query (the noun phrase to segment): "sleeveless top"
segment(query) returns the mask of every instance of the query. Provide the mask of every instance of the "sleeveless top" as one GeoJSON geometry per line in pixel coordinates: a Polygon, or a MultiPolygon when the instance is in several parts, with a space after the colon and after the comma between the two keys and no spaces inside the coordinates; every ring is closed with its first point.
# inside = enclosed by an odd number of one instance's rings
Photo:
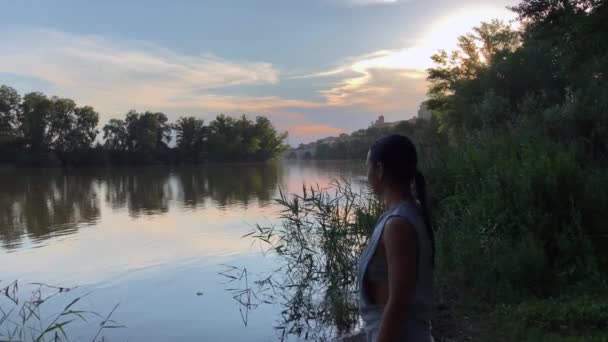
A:
{"type": "Polygon", "coordinates": [[[359,306],[366,336],[368,341],[373,342],[377,340],[384,309],[384,305],[373,304],[365,288],[364,276],[371,276],[375,279],[388,276],[386,263],[386,259],[382,257],[374,257],[383,233],[386,222],[393,217],[402,217],[408,220],[415,229],[417,240],[417,272],[416,283],[408,309],[407,319],[403,322],[400,341],[424,342],[432,341],[430,324],[432,304],[432,284],[433,280],[432,249],[431,241],[419,209],[414,203],[404,202],[394,208],[384,213],[378,220],[367,245],[363,251],[358,266],[359,306]]]}

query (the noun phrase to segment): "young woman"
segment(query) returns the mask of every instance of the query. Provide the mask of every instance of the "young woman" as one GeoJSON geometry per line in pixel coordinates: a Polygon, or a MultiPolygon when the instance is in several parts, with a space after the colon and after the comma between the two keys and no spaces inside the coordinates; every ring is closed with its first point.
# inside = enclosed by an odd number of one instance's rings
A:
{"type": "Polygon", "coordinates": [[[430,322],[432,302],[432,286],[434,263],[434,238],[426,198],[426,186],[424,178],[417,168],[417,155],[415,147],[409,139],[400,135],[390,135],[377,140],[369,149],[367,161],[369,183],[373,191],[383,200],[386,211],[378,220],[367,246],[363,252],[359,264],[360,311],[364,324],[365,333],[369,342],[405,341],[412,342],[432,341],[430,322]],[[411,187],[415,185],[415,197],[411,187]]]}

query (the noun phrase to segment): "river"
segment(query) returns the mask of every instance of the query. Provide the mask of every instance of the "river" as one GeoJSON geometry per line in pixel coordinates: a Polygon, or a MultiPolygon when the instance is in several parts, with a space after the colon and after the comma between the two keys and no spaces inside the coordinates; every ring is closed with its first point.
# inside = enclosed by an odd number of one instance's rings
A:
{"type": "MultiPolygon", "coordinates": [[[[74,298],[84,296],[78,303],[78,308],[106,314],[119,304],[112,318],[127,328],[103,330],[102,334],[110,341],[276,341],[278,336],[273,327],[280,314],[280,308],[270,304],[261,305],[248,313],[234,299],[227,278],[221,274],[230,265],[247,268],[249,272],[271,272],[276,259],[262,253],[259,245],[242,236],[251,231],[256,223],[276,225],[278,208],[273,200],[279,195],[279,188],[291,193],[301,191],[303,183],[327,186],[332,178],[361,178],[364,173],[362,162],[310,162],[262,164],[239,164],[175,167],[160,166],[98,169],[5,169],[0,171],[0,289],[14,280],[19,280],[19,296],[24,300],[35,287],[27,283],[37,282],[74,289],[45,303],[44,316],[51,317],[74,298]]],[[[74,322],[66,327],[70,340],[91,340],[97,331],[99,320],[88,322],[74,322]]],[[[5,309],[12,304],[5,299],[0,304],[5,309]]]]}

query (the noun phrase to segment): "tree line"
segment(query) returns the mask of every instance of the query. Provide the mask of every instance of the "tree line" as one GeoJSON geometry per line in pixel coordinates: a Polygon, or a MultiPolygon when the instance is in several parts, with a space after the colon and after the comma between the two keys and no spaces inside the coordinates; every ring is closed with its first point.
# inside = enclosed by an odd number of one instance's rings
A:
{"type": "MultiPolygon", "coordinates": [[[[431,57],[436,64],[428,70],[429,90],[426,104],[433,114],[436,133],[446,143],[426,153],[422,167],[429,182],[437,232],[437,288],[453,290],[438,291],[448,307],[480,302],[479,309],[465,309],[455,315],[489,317],[478,325],[487,335],[472,339],[477,340],[497,340],[606,340],[605,324],[608,301],[596,299],[608,290],[608,255],[605,251],[608,243],[604,214],[608,209],[608,44],[608,3],[603,0],[523,0],[511,9],[517,14],[520,26],[517,30],[498,20],[482,23],[470,33],[460,37],[456,51],[440,51],[431,57]]],[[[425,141],[427,135],[418,135],[419,145],[434,146],[425,141]]]]}
{"type": "Polygon", "coordinates": [[[244,115],[237,119],[221,114],[206,125],[203,120],[195,117],[181,117],[174,123],[170,123],[166,115],[160,112],[139,112],[132,110],[125,114],[124,119],[110,119],[100,132],[98,128],[99,114],[90,106],[79,106],[71,99],[47,96],[39,92],[33,92],[20,96],[15,89],[2,85],[0,89],[0,162],[29,166],[132,164],[144,164],[163,163],[167,164],[242,161],[246,162],[263,161],[273,158],[285,150],[286,133],[279,133],[266,117],[258,116],[252,121],[244,115]]]}
{"type": "MultiPolygon", "coordinates": [[[[399,122],[392,126],[379,127],[373,126],[364,129],[360,129],[350,134],[346,134],[339,137],[331,143],[320,141],[313,142],[314,152],[307,151],[300,156],[303,159],[330,160],[364,160],[370,147],[378,137],[390,134],[401,134],[409,137],[420,145],[425,152],[433,151],[446,144],[447,138],[445,135],[437,132],[438,124],[437,118],[432,117],[428,120],[424,119],[406,120],[399,122]]],[[[298,159],[296,149],[287,154],[287,159],[298,159]]],[[[303,149],[307,147],[302,143],[297,149],[303,149]]]]}
{"type": "Polygon", "coordinates": [[[459,38],[457,50],[452,52],[440,51],[432,57],[436,66],[428,70],[430,84],[427,106],[438,116],[440,128],[456,140],[460,140],[471,132],[488,131],[499,131],[509,128],[523,128],[541,133],[554,141],[583,143],[594,159],[604,159],[608,151],[608,6],[604,0],[526,0],[511,8],[518,16],[522,30],[514,30],[509,25],[497,20],[481,24],[470,33],[459,38]]]}
{"type": "Polygon", "coordinates": [[[604,158],[608,152],[608,7],[604,0],[526,0],[511,8],[518,16],[520,30],[498,19],[482,23],[471,32],[458,38],[458,49],[454,51],[440,51],[431,57],[435,66],[427,70],[430,85],[424,105],[433,112],[430,122],[409,121],[390,127],[372,127],[358,131],[331,144],[317,144],[315,153],[310,157],[317,159],[365,159],[368,145],[383,134],[400,133],[411,136],[420,144],[438,147],[442,143],[462,141],[473,132],[499,132],[511,127],[540,133],[558,142],[581,142],[595,160],[604,158]]]}

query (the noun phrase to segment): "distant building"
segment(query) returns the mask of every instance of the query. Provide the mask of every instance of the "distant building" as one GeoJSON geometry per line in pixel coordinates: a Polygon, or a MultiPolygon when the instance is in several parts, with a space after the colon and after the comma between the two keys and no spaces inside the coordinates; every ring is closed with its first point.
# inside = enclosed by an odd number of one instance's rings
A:
{"type": "Polygon", "coordinates": [[[329,137],[321,139],[320,139],[316,141],[316,144],[329,144],[331,145],[336,142],[336,141],[340,139],[336,137],[329,137]]]}
{"type": "Polygon", "coordinates": [[[388,128],[393,127],[402,122],[406,121],[408,120],[404,120],[392,122],[385,122],[385,119],[383,115],[380,115],[376,121],[372,123],[371,127],[380,128],[388,128]]]}
{"type": "Polygon", "coordinates": [[[430,120],[432,116],[432,112],[428,109],[425,102],[422,102],[419,109],[417,114],[417,118],[426,120],[430,120]]]}

